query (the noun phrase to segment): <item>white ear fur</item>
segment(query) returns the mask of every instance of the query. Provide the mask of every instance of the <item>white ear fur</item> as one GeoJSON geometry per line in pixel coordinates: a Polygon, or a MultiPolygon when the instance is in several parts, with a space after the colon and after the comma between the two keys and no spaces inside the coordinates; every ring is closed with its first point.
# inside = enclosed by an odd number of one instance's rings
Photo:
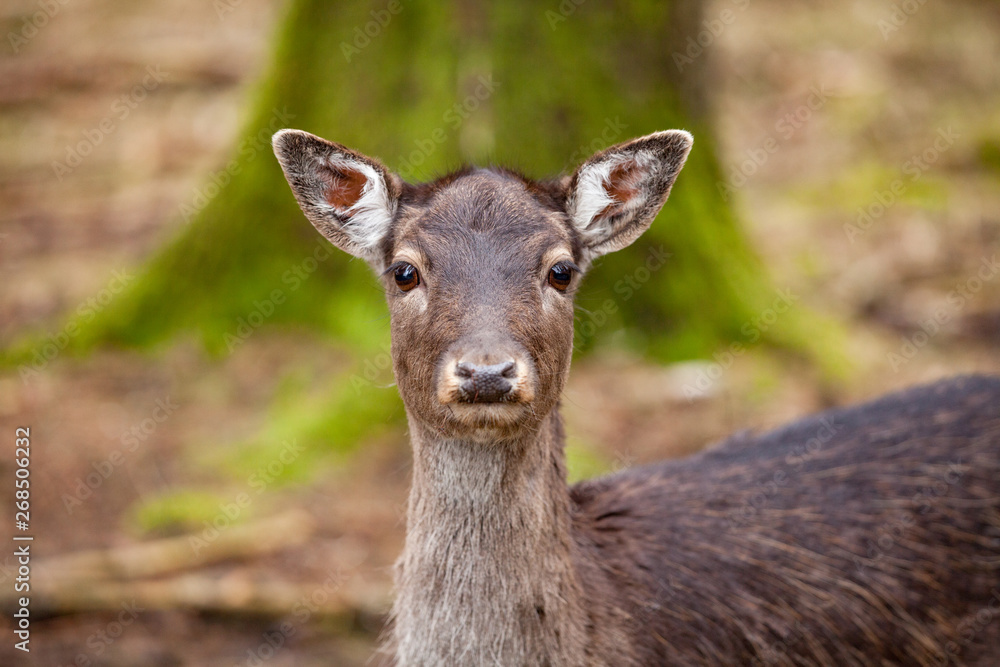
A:
{"type": "Polygon", "coordinates": [[[298,130],[281,130],[272,137],[273,148],[294,195],[306,217],[329,241],[346,252],[365,259],[378,270],[381,266],[380,244],[387,236],[396,212],[402,182],[377,161],[340,145],[298,130]]]}
{"type": "Polygon", "coordinates": [[[343,224],[343,230],[358,247],[368,252],[376,251],[379,244],[387,235],[396,211],[396,200],[390,199],[385,178],[369,165],[348,158],[332,157],[327,160],[327,165],[334,170],[359,171],[366,179],[359,199],[351,206],[343,210],[327,202],[322,202],[330,211],[346,218],[343,224]]]}
{"type": "Polygon", "coordinates": [[[638,152],[630,156],[614,155],[602,161],[582,166],[579,172],[576,191],[571,196],[569,213],[578,229],[582,232],[588,245],[600,242],[612,231],[606,227],[594,224],[598,214],[617,204],[623,212],[638,205],[636,199],[620,200],[612,196],[609,191],[613,171],[627,162],[632,162],[640,169],[647,169],[654,158],[646,153],[638,152]]]}
{"type": "Polygon", "coordinates": [[[672,186],[689,153],[693,140],[689,133],[678,129],[652,134],[612,147],[593,156],[580,166],[570,181],[566,202],[566,210],[572,222],[581,235],[588,261],[600,255],[627,246],[646,230],[665,202],[672,186]]]}
{"type": "Polygon", "coordinates": [[[611,171],[616,164],[611,160],[581,169],[576,192],[571,195],[569,207],[569,213],[575,224],[580,230],[586,232],[594,218],[599,212],[615,202],[606,189],[606,185],[611,171]]]}

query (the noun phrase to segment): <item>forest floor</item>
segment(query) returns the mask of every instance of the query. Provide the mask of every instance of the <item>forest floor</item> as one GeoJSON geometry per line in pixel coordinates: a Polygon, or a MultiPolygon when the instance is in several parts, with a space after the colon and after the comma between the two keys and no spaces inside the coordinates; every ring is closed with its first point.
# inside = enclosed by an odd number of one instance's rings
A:
{"type": "MultiPolygon", "coordinates": [[[[740,429],[763,430],[818,409],[855,402],[890,390],[963,372],[1000,372],[1000,46],[1000,6],[982,0],[924,4],[914,16],[891,24],[889,2],[744,3],[713,0],[705,17],[737,12],[700,56],[708,59],[724,177],[754,245],[772,272],[776,287],[844,323],[851,373],[843,379],[825,378],[802,360],[759,352],[659,368],[618,351],[594,355],[575,364],[563,403],[577,474],[687,454],[740,429]],[[703,372],[715,378],[705,396],[692,402],[683,390],[703,372]]],[[[132,567],[147,573],[139,600],[159,601],[119,627],[118,605],[132,603],[128,587],[67,593],[64,612],[34,619],[31,664],[170,665],[267,664],[276,665],[363,664],[372,651],[388,598],[392,564],[401,547],[410,459],[403,432],[392,431],[291,484],[271,483],[266,465],[235,481],[218,474],[209,444],[241,442],[260,431],[290,382],[306,397],[324,397],[326,379],[348,366],[342,352],[308,334],[264,331],[224,358],[209,358],[193,340],[147,353],[103,350],[84,360],[55,357],[28,379],[7,371],[0,378],[0,413],[6,433],[31,424],[34,441],[32,514],[37,564],[95,548],[125,551],[147,542],[163,545],[170,535],[148,528],[156,499],[179,489],[210,489],[228,499],[208,522],[238,506],[238,520],[219,537],[195,527],[212,548],[210,562],[192,562],[186,550],[160,564],[140,553],[132,567]],[[257,598],[289,601],[290,614],[274,616],[257,598]],[[293,535],[274,530],[275,516],[296,529],[293,535]],[[227,554],[216,549],[229,539],[242,542],[227,554]]],[[[271,0],[214,3],[179,0],[144,1],[79,0],[59,6],[39,33],[0,60],[0,343],[39,327],[61,337],[65,314],[116,292],[142,261],[185,223],[181,211],[234,143],[246,92],[261,70],[281,3],[271,0]],[[77,169],[65,147],[91,144],[77,169]]],[[[3,32],[17,31],[40,4],[18,0],[0,10],[3,32]]],[[[0,664],[13,664],[10,614],[4,613],[0,664]]],[[[0,560],[0,587],[13,585],[10,556],[0,560]]],[[[0,462],[4,480],[14,479],[10,457],[0,462]]]]}

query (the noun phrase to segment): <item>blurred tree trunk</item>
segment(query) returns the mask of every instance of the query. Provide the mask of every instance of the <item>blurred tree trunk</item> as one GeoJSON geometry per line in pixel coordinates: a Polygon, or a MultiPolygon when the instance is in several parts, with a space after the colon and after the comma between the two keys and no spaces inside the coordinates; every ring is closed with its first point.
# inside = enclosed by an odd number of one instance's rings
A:
{"type": "MultiPolygon", "coordinates": [[[[659,360],[705,358],[736,340],[748,345],[757,342],[753,329],[746,329],[775,299],[773,288],[740,231],[732,207],[719,196],[720,174],[708,110],[707,49],[694,41],[705,28],[701,0],[580,5],[565,1],[539,21],[531,12],[532,0],[497,3],[494,21],[495,77],[508,85],[496,99],[497,147],[543,173],[571,169],[595,148],[662,129],[683,128],[693,132],[695,146],[665,208],[648,232],[629,248],[606,256],[588,277],[578,299],[577,344],[585,349],[623,330],[631,346],[659,360]]],[[[812,349],[805,332],[814,328],[803,314],[791,314],[760,337],[768,343],[801,351],[812,349]]]]}
{"type": "MultiPolygon", "coordinates": [[[[773,289],[738,228],[732,209],[718,194],[719,171],[705,102],[704,55],[678,60],[702,26],[701,2],[687,0],[607,3],[506,1],[485,8],[475,2],[421,3],[379,0],[369,3],[332,3],[321,0],[291,0],[269,68],[255,95],[232,158],[206,183],[204,201],[192,202],[185,212],[193,218],[176,239],[151,258],[133,287],[86,328],[78,340],[85,346],[105,342],[142,347],[182,332],[198,332],[210,350],[232,350],[264,322],[303,324],[364,351],[386,341],[385,311],[376,280],[362,263],[330,250],[299,213],[266,141],[272,131],[284,125],[304,129],[378,157],[408,180],[430,178],[464,161],[503,161],[539,177],[571,169],[596,149],[656,130],[686,127],[696,136],[695,148],[666,208],[649,233],[629,249],[609,256],[596,267],[579,299],[578,344],[585,349],[620,333],[642,352],[663,361],[708,356],[733,340],[753,343],[741,329],[774,300],[773,289]]],[[[800,351],[812,349],[802,317],[790,315],[760,335],[763,341],[800,351]]]]}

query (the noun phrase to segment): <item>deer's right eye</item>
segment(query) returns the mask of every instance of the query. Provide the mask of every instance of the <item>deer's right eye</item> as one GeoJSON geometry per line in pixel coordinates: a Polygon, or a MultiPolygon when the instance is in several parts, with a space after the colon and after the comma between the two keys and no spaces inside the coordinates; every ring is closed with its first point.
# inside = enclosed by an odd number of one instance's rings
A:
{"type": "Polygon", "coordinates": [[[565,292],[568,288],[572,280],[572,277],[575,267],[568,263],[560,262],[551,268],[547,277],[547,281],[552,287],[561,292],[565,292]]]}
{"type": "Polygon", "coordinates": [[[419,285],[420,281],[419,274],[414,266],[408,263],[402,263],[394,269],[394,277],[396,284],[401,291],[407,292],[419,285]]]}

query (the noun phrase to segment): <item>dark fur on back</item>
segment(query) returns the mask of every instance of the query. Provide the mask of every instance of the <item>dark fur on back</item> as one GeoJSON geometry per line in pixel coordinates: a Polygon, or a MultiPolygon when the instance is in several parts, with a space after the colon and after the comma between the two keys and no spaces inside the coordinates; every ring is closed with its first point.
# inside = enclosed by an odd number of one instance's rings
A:
{"type": "Polygon", "coordinates": [[[583,561],[602,565],[583,580],[586,598],[612,600],[634,618],[632,642],[639,664],[871,665],[878,655],[888,665],[997,665],[1000,654],[1000,379],[972,376],[909,390],[857,407],[828,411],[758,437],[735,437],[691,458],[633,469],[572,487],[574,533],[583,561]]]}

